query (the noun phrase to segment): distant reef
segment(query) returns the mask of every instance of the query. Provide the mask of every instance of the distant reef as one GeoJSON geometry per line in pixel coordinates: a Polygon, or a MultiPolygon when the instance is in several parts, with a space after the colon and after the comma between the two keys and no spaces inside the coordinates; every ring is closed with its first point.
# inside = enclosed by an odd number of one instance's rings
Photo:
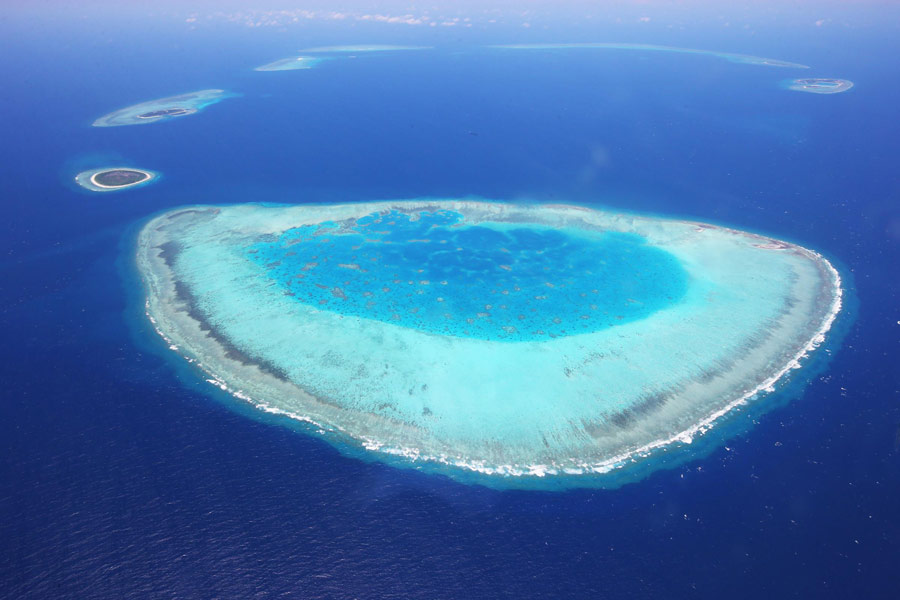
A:
{"type": "Polygon", "coordinates": [[[277,60],[258,67],[254,70],[264,72],[277,71],[300,70],[312,69],[328,59],[324,57],[302,56],[296,56],[277,60]]]}
{"type": "Polygon", "coordinates": [[[848,91],[854,86],[853,82],[845,79],[821,78],[808,78],[804,79],[795,79],[790,81],[786,87],[791,90],[819,94],[834,94],[848,91]]]}
{"type": "Polygon", "coordinates": [[[495,45],[489,47],[504,50],[568,50],[589,49],[612,50],[661,52],[710,56],[736,63],[788,68],[808,69],[808,65],[786,61],[743,54],[719,52],[706,50],[646,44],[622,43],[546,43],[542,44],[519,44],[495,45]]]}

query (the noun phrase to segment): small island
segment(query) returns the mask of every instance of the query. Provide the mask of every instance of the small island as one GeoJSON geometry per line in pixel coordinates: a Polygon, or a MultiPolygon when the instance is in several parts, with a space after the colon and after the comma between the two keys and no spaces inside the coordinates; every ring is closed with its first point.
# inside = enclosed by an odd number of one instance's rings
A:
{"type": "Polygon", "coordinates": [[[799,91],[820,94],[834,94],[844,92],[849,90],[854,86],[853,82],[844,79],[822,78],[808,78],[804,79],[796,79],[788,82],[787,88],[794,91],[799,91]]]}
{"type": "Polygon", "coordinates": [[[123,108],[98,118],[93,124],[94,127],[107,127],[156,123],[197,113],[209,106],[236,95],[217,89],[208,89],[149,101],[123,108]]]}
{"type": "Polygon", "coordinates": [[[80,172],[75,178],[76,183],[87,190],[98,192],[108,192],[131,188],[147,184],[158,179],[158,174],[151,171],[127,167],[110,167],[108,168],[96,169],[80,172]]]}

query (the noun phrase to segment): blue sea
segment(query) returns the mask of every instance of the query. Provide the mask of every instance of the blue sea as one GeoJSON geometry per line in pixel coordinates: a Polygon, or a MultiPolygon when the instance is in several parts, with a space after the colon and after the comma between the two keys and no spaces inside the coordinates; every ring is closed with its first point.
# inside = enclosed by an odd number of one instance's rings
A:
{"type": "Polygon", "coordinates": [[[85,7],[14,3],[0,7],[0,172],[4,205],[0,232],[0,598],[423,598],[897,598],[900,587],[900,311],[900,125],[895,112],[900,92],[900,17],[895,7],[875,2],[794,6],[783,15],[768,1],[734,13],[728,27],[710,3],[696,2],[696,14],[628,8],[625,21],[575,18],[576,8],[557,18],[461,5],[448,13],[449,27],[356,17],[301,20],[249,26],[244,9],[200,3],[193,13],[166,1],[151,9],[98,3],[85,7]],[[147,321],[133,258],[136,231],[151,215],[185,204],[353,202],[424,197],[567,203],[694,219],[770,235],[820,251],[839,268],[847,287],[847,305],[824,347],[733,431],[715,432],[691,454],[616,488],[532,491],[494,489],[352,456],[219,393],[162,343],[147,321]],[[211,87],[239,94],[190,116],[138,127],[92,128],[95,118],[135,103],[211,87]],[[733,63],[712,56],[613,50],[499,51],[485,45],[545,42],[632,42],[755,55],[811,65],[808,71],[733,63]],[[353,54],[300,71],[256,73],[253,68],[315,46],[371,43],[434,46],[428,51],[353,54]],[[112,163],[161,172],[158,183],[110,194],[89,193],[73,184],[76,173],[112,163]],[[791,77],[842,77],[856,84],[846,94],[820,95],[785,90],[791,77]]]}

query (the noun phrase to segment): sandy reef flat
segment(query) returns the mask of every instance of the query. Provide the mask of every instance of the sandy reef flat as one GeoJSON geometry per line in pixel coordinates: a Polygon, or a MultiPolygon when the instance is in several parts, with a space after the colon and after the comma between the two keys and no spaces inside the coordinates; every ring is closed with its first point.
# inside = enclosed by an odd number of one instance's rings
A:
{"type": "Polygon", "coordinates": [[[137,104],[120,109],[99,118],[92,125],[96,127],[107,127],[133,125],[142,125],[161,122],[194,114],[213,104],[235,95],[220,89],[208,89],[189,93],[157,99],[137,104]]]}
{"type": "MultiPolygon", "coordinates": [[[[193,206],[169,211],[148,222],[139,234],[136,258],[147,291],[146,313],[171,348],[195,365],[211,383],[256,407],[315,425],[331,440],[364,448],[389,460],[434,468],[452,475],[466,472],[524,478],[601,474],[652,458],[656,450],[690,442],[738,406],[761,398],[822,342],[841,306],[841,278],[827,260],[809,249],[763,236],[705,224],[558,205],[528,205],[431,199],[344,205],[269,205],[193,206]],[[439,241],[435,228],[422,239],[396,236],[396,214],[412,222],[443,213],[458,219],[446,227],[454,235],[480,235],[485,251],[510,252],[509,240],[562,239],[562,248],[576,247],[572,239],[596,243],[621,235],[676,262],[687,284],[680,292],[664,291],[668,301],[630,319],[603,321],[587,331],[517,338],[441,334],[386,317],[368,317],[343,309],[350,289],[326,289],[328,302],[304,299],[304,286],[329,257],[329,248],[343,248],[363,223],[384,237],[352,244],[371,262],[343,263],[333,273],[371,273],[373,293],[386,289],[385,301],[437,300],[427,289],[442,282],[431,276],[435,258],[455,249],[439,241]],[[423,264],[416,280],[375,268],[382,253],[375,243],[423,264]],[[295,244],[321,244],[314,261],[304,263],[287,285],[274,275],[303,250],[295,244]],[[282,252],[280,261],[259,255],[274,248],[282,252]]],[[[547,280],[549,287],[577,290],[547,305],[531,299],[535,318],[559,322],[560,313],[584,300],[574,277],[547,280]]],[[[476,266],[478,255],[458,266],[468,278],[515,277],[517,268],[488,260],[476,266]]],[[[490,320],[517,287],[506,283],[487,299],[483,319],[490,320]]],[[[444,302],[467,293],[450,280],[440,295],[444,302]]],[[[611,245],[609,255],[597,254],[597,269],[617,258],[611,245]]],[[[558,267],[569,268],[563,252],[558,267]]]]}

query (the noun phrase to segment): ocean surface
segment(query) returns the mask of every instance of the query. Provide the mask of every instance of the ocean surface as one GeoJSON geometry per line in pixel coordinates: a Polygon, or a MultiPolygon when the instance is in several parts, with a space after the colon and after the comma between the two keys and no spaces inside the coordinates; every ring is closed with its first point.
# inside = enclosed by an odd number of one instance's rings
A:
{"type": "Polygon", "coordinates": [[[161,18],[102,21],[12,16],[0,22],[0,36],[15,52],[0,52],[0,168],[5,206],[0,224],[0,597],[7,598],[758,598],[892,598],[900,582],[900,396],[898,392],[900,140],[895,101],[900,95],[900,36],[877,24],[813,33],[709,34],[653,30],[588,31],[481,28],[460,35],[362,25],[264,31],[232,24],[194,29],[161,18]],[[771,235],[820,251],[838,266],[847,287],[848,303],[825,347],[732,431],[712,432],[689,457],[611,490],[500,491],[341,454],[330,445],[219,393],[165,347],[146,320],[133,258],[136,231],[154,213],[185,204],[259,202],[302,203],[469,196],[525,202],[562,202],[695,219],[771,235]],[[96,117],[136,103],[210,87],[240,94],[187,117],[141,127],[91,128],[96,117]],[[652,43],[755,55],[811,65],[807,71],[730,62],[710,56],[606,50],[499,51],[484,45],[548,40],[652,43]],[[313,46],[374,42],[430,45],[435,50],[346,56],[301,71],[255,72],[254,68],[313,46]],[[113,194],[91,194],[73,184],[76,173],[108,164],[148,168],[163,175],[150,185],[113,194]],[[853,90],[830,96],[786,91],[784,79],[816,76],[850,78],[853,90]]]}

